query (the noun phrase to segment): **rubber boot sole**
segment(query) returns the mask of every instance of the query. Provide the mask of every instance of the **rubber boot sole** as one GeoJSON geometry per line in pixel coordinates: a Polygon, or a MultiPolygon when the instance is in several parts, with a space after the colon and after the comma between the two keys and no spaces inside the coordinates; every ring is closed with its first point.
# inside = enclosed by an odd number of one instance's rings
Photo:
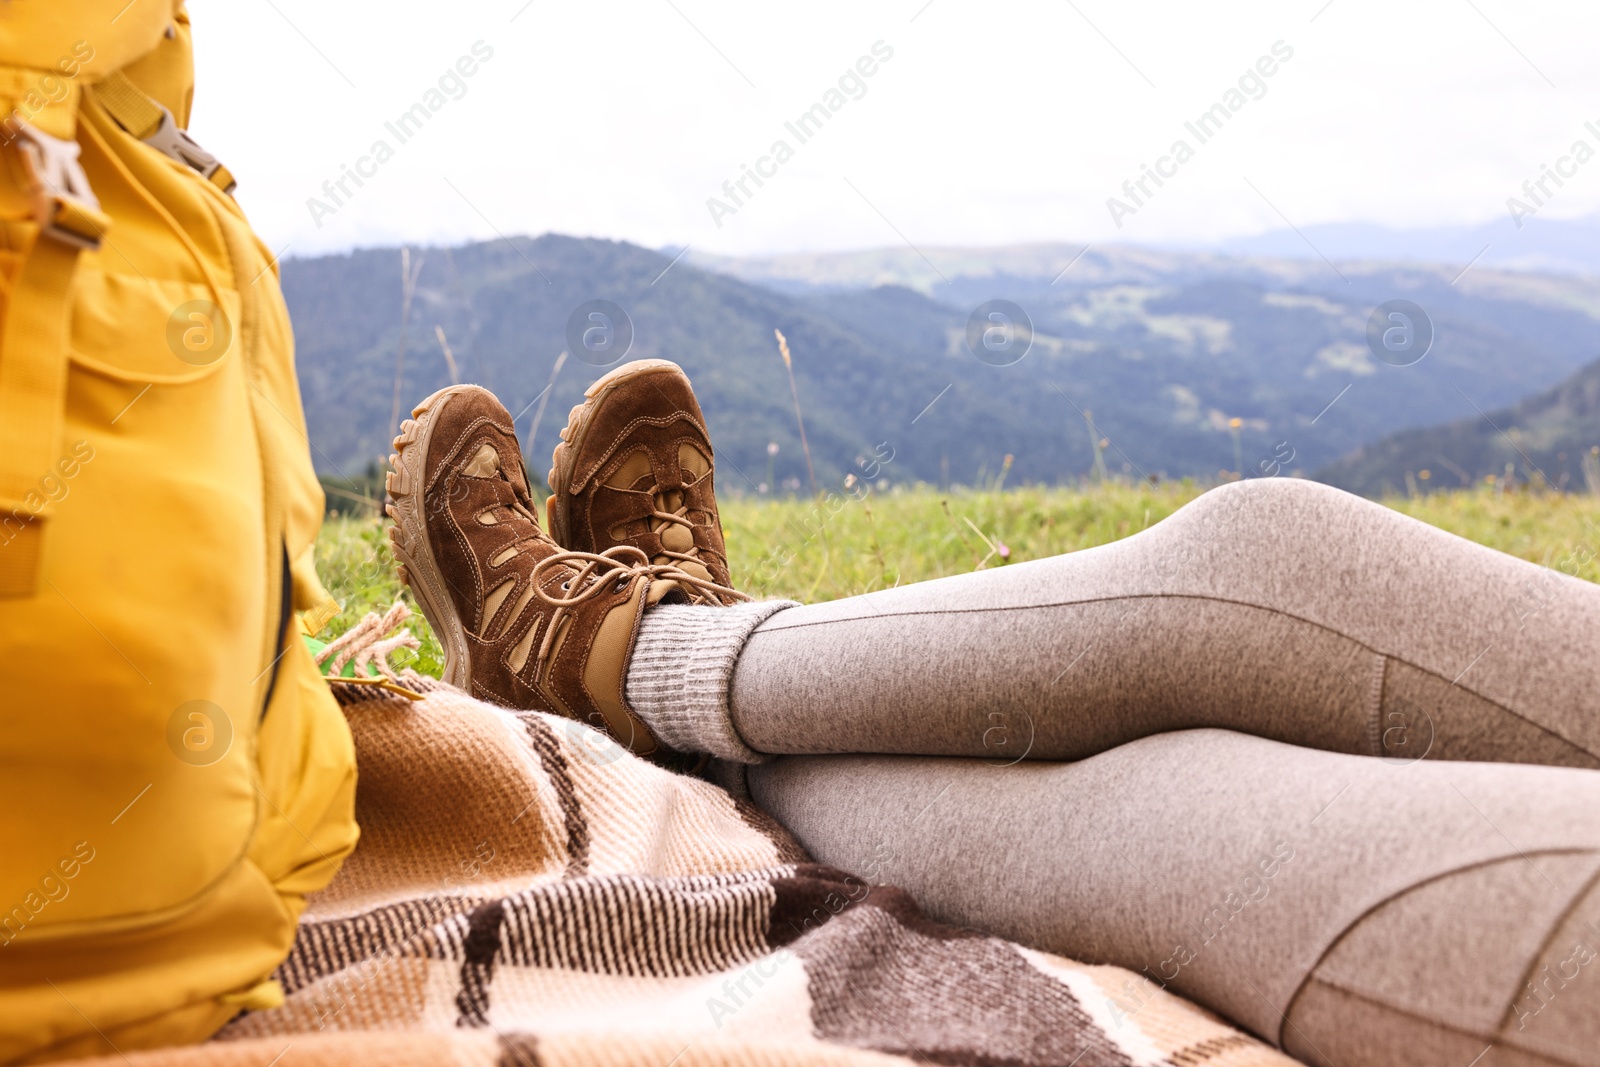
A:
{"type": "Polygon", "coordinates": [[[386,509],[394,524],[389,527],[389,537],[401,580],[409,587],[444,650],[445,660],[442,678],[448,684],[470,691],[471,662],[466,634],[443,576],[436,563],[428,533],[424,497],[424,478],[432,430],[441,411],[457,393],[478,387],[460,384],[442,389],[423,400],[402,424],[400,434],[394,440],[386,486],[391,502],[386,509]]]}

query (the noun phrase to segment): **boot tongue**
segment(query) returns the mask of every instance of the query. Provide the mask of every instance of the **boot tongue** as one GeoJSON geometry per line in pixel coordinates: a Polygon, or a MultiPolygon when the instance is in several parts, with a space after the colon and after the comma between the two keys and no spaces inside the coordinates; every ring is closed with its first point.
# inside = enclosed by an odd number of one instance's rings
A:
{"type": "Polygon", "coordinates": [[[664,523],[665,528],[658,531],[658,535],[664,547],[673,551],[692,554],[696,552],[693,535],[689,528],[676,523],[664,523]]]}
{"type": "MultiPolygon", "coordinates": [[[[664,555],[655,557],[652,562],[672,565],[686,574],[713,584],[715,579],[709,569],[698,559],[699,551],[691,528],[684,524],[663,519],[651,519],[650,527],[658,536],[663,547],[669,551],[693,557],[688,559],[664,555]]],[[[648,490],[658,511],[680,515],[687,521],[688,517],[684,492],[680,489],[662,490],[658,486],[648,490]]],[[[707,602],[705,595],[693,588],[674,583],[656,583],[671,584],[675,594],[672,603],[681,599],[691,603],[707,602]]]]}
{"type": "Polygon", "coordinates": [[[693,576],[709,582],[713,581],[711,573],[704,565],[697,560],[679,560],[674,561],[677,567],[684,572],[693,576]]]}
{"type": "MultiPolygon", "coordinates": [[[[698,558],[698,551],[691,528],[684,524],[663,519],[653,519],[650,525],[666,550],[698,558]]],[[[658,511],[682,515],[687,520],[684,492],[680,489],[663,490],[657,487],[649,492],[658,511]]],[[[655,558],[652,562],[669,563],[691,576],[710,582],[714,580],[708,568],[696,558],[686,559],[663,555],[655,558]]],[[[682,590],[692,602],[699,599],[699,594],[690,589],[682,590]]]]}
{"type": "MultiPolygon", "coordinates": [[[[664,519],[653,519],[650,524],[653,532],[657,534],[664,548],[674,552],[698,555],[692,531],[688,526],[664,519]]],[[[663,490],[657,487],[650,491],[656,510],[664,513],[684,515],[687,520],[684,494],[681,489],[663,490]]],[[[681,560],[670,560],[681,565],[689,562],[681,560]]],[[[685,570],[695,571],[686,565],[685,570]]]]}
{"type": "Polygon", "coordinates": [[[677,582],[670,579],[651,581],[646,594],[645,606],[653,606],[665,600],[670,603],[693,603],[695,598],[677,582]]]}

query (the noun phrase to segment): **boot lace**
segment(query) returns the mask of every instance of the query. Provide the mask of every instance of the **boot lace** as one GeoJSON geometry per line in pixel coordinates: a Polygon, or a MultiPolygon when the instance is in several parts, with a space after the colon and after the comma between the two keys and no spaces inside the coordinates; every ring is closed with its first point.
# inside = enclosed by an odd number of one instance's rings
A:
{"type": "Polygon", "coordinates": [[[599,553],[563,550],[537,561],[528,577],[536,596],[556,609],[547,628],[536,659],[542,666],[550,654],[564,618],[589,600],[620,590],[641,575],[653,580],[670,580],[710,598],[725,597],[745,601],[753,599],[748,595],[684,571],[672,563],[653,563],[643,550],[630,545],[619,545],[599,553]],[[541,579],[547,568],[564,568],[569,573],[559,588],[570,595],[560,596],[547,592],[541,579]]]}
{"type": "MultiPolygon", "coordinates": [[[[664,494],[658,486],[648,492],[652,503],[651,519],[684,527],[689,531],[691,539],[689,548],[685,551],[677,551],[662,543],[658,555],[679,562],[695,562],[702,565],[702,550],[693,542],[694,524],[687,516],[689,509],[687,495],[683,495],[682,503],[675,509],[670,510],[665,507],[664,494]]],[[[653,525],[649,528],[659,536],[667,527],[653,525]]],[[[723,590],[722,586],[701,582],[708,588],[723,590]]],[[[709,598],[712,602],[731,603],[713,596],[709,598]]],[[[705,556],[717,556],[716,552],[706,551],[705,556]]],[[[726,558],[718,558],[722,565],[727,566],[726,558]]],[[[734,593],[736,599],[751,599],[734,593]]]]}

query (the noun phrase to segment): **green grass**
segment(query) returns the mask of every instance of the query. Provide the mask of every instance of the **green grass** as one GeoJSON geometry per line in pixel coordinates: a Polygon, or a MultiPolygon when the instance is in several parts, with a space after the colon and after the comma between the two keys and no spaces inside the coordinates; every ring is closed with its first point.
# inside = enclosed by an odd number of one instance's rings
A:
{"type": "MultiPolygon", "coordinates": [[[[822,501],[737,498],[721,502],[732,573],[740,588],[758,597],[784,597],[813,602],[1081,549],[1122,538],[1162,519],[1203,491],[1197,486],[1169,482],[1160,486],[1111,484],[1080,490],[1019,488],[1002,492],[903,490],[862,498],[834,495],[822,501]]],[[[1512,555],[1592,581],[1600,581],[1600,497],[1473,489],[1384,502],[1396,510],[1512,555]]],[[[319,573],[344,610],[321,636],[328,640],[355,624],[368,611],[381,611],[403,596],[415,607],[394,573],[383,522],[371,517],[329,516],[317,545],[319,573]]],[[[442,665],[442,650],[418,612],[412,629],[423,641],[419,654],[394,656],[394,663],[437,675],[442,665]]]]}

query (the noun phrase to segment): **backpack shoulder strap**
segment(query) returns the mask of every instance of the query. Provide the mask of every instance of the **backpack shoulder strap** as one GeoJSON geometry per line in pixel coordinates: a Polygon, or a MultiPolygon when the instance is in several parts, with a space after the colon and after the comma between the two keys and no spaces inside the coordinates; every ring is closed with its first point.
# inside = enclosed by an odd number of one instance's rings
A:
{"type": "Polygon", "coordinates": [[[14,117],[6,121],[5,163],[30,195],[35,232],[5,298],[0,325],[0,597],[28,597],[36,593],[45,532],[51,512],[51,504],[40,483],[52,473],[57,462],[64,414],[73,278],[80,252],[98,247],[110,220],[103,214],[78,161],[79,147],[14,117]]]}

